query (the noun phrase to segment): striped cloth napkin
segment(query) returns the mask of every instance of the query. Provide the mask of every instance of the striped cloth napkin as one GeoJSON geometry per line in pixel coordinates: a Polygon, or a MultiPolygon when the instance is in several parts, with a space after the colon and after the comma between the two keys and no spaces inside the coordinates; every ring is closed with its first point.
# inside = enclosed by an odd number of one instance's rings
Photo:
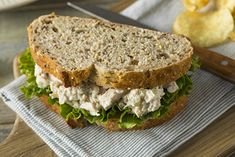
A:
{"type": "Polygon", "coordinates": [[[0,90],[0,94],[6,104],[20,116],[59,156],[79,156],[83,157],[90,156],[120,156],[124,157],[133,156],[164,156],[168,154],[195,135],[230,108],[235,105],[235,86],[233,84],[202,70],[198,70],[193,77],[194,87],[186,107],[183,111],[170,121],[154,128],[146,130],[138,131],[114,132],[111,133],[100,127],[96,126],[91,126],[81,129],[72,129],[64,122],[62,118],[49,110],[36,98],[27,101],[19,90],[19,88],[26,80],[25,76],[22,76],[0,90]]]}

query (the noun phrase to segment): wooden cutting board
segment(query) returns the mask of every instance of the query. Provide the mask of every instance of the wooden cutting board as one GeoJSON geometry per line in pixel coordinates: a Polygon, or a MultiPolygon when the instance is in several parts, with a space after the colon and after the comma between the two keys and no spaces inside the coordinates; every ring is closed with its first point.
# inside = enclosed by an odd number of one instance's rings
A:
{"type": "MultiPolygon", "coordinates": [[[[216,120],[201,132],[184,144],[169,156],[176,156],[180,157],[184,156],[188,157],[189,156],[206,156],[210,157],[219,156],[226,156],[234,151],[235,151],[235,107],[231,109],[216,120]]],[[[36,156],[40,157],[44,156],[51,157],[56,156],[56,154],[25,124],[18,116],[15,121],[14,126],[10,134],[0,145],[0,156],[22,156],[27,157],[36,156]]],[[[216,54],[215,53],[216,57],[211,58],[207,50],[201,49],[198,48],[198,54],[203,58],[203,62],[205,67],[213,67],[215,71],[219,72],[218,71],[226,76],[232,76],[231,79],[235,75],[235,71],[233,74],[234,62],[234,60],[232,60],[216,54]],[[229,65],[232,65],[232,68],[223,69],[216,68],[221,62],[221,60],[226,60],[228,59],[229,65]],[[214,65],[210,63],[213,61],[214,65]]],[[[112,9],[115,11],[119,11],[131,4],[135,0],[122,0],[112,9]]],[[[16,56],[14,62],[14,75],[16,78],[19,76],[18,65],[17,60],[18,56],[16,56]]]]}

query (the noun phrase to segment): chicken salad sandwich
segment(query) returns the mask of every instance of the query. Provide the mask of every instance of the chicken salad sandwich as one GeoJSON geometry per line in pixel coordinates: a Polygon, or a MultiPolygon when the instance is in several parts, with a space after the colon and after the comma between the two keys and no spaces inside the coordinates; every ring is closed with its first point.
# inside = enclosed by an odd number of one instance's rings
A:
{"type": "Polygon", "coordinates": [[[96,124],[112,131],[134,130],[150,128],[169,120],[182,110],[186,104],[188,95],[192,88],[192,84],[191,75],[198,66],[197,60],[192,57],[193,53],[193,49],[189,40],[183,36],[144,29],[126,25],[100,21],[100,20],[76,17],[60,16],[54,14],[50,14],[39,17],[28,26],[29,48],[19,57],[20,72],[28,77],[26,84],[20,89],[28,99],[37,96],[48,108],[62,116],[71,127],[84,127],[91,124],[96,124]]]}

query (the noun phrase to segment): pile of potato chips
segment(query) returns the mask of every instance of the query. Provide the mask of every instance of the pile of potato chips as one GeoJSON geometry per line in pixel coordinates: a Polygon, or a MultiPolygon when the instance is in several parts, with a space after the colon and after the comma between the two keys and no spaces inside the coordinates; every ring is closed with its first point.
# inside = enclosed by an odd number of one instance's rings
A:
{"type": "Polygon", "coordinates": [[[174,33],[181,34],[189,37],[194,45],[202,47],[210,47],[222,43],[228,39],[235,40],[234,22],[235,14],[235,0],[183,0],[183,3],[186,10],[179,15],[177,17],[173,25],[173,29],[174,33]]]}

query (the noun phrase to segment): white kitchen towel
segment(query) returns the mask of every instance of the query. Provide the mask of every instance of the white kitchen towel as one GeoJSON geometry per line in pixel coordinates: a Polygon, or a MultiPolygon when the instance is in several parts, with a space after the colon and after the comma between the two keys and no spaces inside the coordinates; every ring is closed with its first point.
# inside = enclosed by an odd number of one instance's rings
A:
{"type": "MultiPolygon", "coordinates": [[[[181,13],[184,9],[182,2],[182,0],[139,0],[136,2],[131,6],[123,11],[122,14],[132,18],[161,31],[170,32],[172,32],[172,26],[176,17],[181,13]]],[[[235,43],[231,41],[211,48],[209,49],[214,51],[232,58],[235,59],[235,51],[234,53],[235,47],[235,43]]]]}
{"type": "Polygon", "coordinates": [[[0,90],[0,94],[6,104],[20,116],[59,156],[98,156],[96,157],[105,156],[140,156],[165,156],[177,148],[186,141],[195,135],[230,108],[235,105],[235,86],[231,83],[202,70],[198,70],[193,77],[194,86],[187,105],[183,111],[170,121],[159,126],[147,130],[137,131],[115,132],[111,133],[100,127],[96,126],[91,126],[81,129],[80,128],[72,129],[63,121],[63,119],[48,109],[36,98],[29,100],[25,99],[24,95],[20,92],[19,88],[25,83],[26,77],[22,76],[0,90]]]}
{"type": "MultiPolygon", "coordinates": [[[[187,106],[183,111],[170,121],[154,128],[141,131],[137,131],[115,132],[111,133],[100,127],[95,126],[91,126],[81,129],[72,129],[64,122],[62,118],[49,110],[36,98],[30,100],[26,100],[23,94],[19,91],[19,87],[23,85],[26,79],[25,76],[22,76],[0,90],[0,95],[8,106],[18,114],[59,156],[98,156],[140,156],[165,156],[177,148],[196,134],[225,112],[230,108],[235,105],[235,85],[204,71],[198,70],[193,78],[194,87],[187,106]]],[[[150,16],[153,16],[156,11],[167,6],[166,0],[161,2],[157,0],[139,0],[123,13],[131,16],[135,15],[143,22],[150,24],[150,20],[154,22],[152,26],[155,25],[155,18],[151,20],[150,16]],[[131,14],[131,12],[135,12],[135,14],[131,14]]],[[[167,14],[170,10],[165,10],[166,14],[165,19],[169,18],[167,14]]]]}

